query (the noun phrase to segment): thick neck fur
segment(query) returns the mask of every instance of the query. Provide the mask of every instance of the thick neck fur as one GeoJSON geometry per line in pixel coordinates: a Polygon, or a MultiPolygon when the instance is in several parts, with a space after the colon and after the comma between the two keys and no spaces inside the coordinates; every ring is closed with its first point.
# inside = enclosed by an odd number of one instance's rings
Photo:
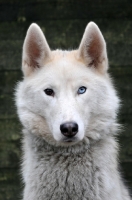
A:
{"type": "Polygon", "coordinates": [[[41,136],[37,136],[34,134],[27,132],[23,131],[27,134],[24,134],[30,145],[30,148],[35,152],[38,154],[42,154],[47,152],[51,152],[56,153],[62,155],[66,155],[70,156],[71,154],[74,155],[83,154],[91,150],[91,145],[97,144],[96,143],[96,141],[92,140],[93,139],[89,140],[90,139],[86,137],[82,142],[80,142],[77,144],[66,146],[57,146],[47,143],[41,136]]]}
{"type": "Polygon", "coordinates": [[[96,142],[97,143],[86,140],[79,144],[69,147],[62,147],[58,148],[48,144],[40,137],[38,137],[30,133],[26,133],[28,134],[24,134],[24,141],[23,145],[24,153],[23,164],[24,180],[26,187],[24,194],[24,200],[37,200],[35,199],[44,200],[61,200],[59,199],[68,200],[78,200],[82,199],[82,193],[83,195],[83,200],[107,200],[108,194],[110,200],[123,200],[119,194],[115,197],[111,191],[116,189],[120,190],[121,186],[119,183],[119,175],[117,172],[117,144],[113,137],[108,137],[96,142]]]}

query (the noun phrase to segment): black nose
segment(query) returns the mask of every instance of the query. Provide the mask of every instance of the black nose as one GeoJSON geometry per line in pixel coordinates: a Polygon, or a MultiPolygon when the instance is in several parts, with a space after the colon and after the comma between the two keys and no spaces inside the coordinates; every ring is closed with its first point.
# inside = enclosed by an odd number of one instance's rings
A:
{"type": "Polygon", "coordinates": [[[78,130],[78,124],[74,122],[67,122],[60,125],[60,127],[61,133],[65,136],[69,138],[73,137],[77,134],[78,130]]]}

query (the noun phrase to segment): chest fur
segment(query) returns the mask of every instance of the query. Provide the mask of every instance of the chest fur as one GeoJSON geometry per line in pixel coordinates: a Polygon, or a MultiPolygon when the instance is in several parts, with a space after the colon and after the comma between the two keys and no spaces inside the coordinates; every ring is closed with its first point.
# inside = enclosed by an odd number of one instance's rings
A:
{"type": "Polygon", "coordinates": [[[100,183],[99,179],[99,172],[98,168],[94,164],[90,155],[87,157],[85,153],[82,157],[82,155],[65,155],[57,154],[51,155],[51,153],[49,152],[43,156],[37,155],[31,165],[29,170],[30,172],[27,179],[27,185],[31,187],[30,188],[32,194],[34,193],[33,198],[35,195],[35,199],[46,200],[54,200],[59,199],[68,200],[73,199],[71,200],[90,199],[88,200],[96,199],[96,196],[100,197],[99,196],[99,187],[100,183]]]}

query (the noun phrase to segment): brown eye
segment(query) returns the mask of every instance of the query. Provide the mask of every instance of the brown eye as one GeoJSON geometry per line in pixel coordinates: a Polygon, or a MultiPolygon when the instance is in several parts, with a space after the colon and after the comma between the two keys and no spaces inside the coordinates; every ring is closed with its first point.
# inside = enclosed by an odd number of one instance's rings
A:
{"type": "Polygon", "coordinates": [[[44,90],[45,94],[49,96],[54,96],[54,91],[52,89],[48,88],[44,90]]]}

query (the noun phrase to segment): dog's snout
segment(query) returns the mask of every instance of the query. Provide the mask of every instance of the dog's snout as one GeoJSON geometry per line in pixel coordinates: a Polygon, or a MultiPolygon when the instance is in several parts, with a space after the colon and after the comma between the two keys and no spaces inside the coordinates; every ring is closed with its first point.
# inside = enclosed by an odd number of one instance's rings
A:
{"type": "Polygon", "coordinates": [[[67,122],[60,125],[60,127],[61,133],[65,136],[69,138],[73,137],[77,134],[78,130],[78,124],[74,122],[67,122]]]}

